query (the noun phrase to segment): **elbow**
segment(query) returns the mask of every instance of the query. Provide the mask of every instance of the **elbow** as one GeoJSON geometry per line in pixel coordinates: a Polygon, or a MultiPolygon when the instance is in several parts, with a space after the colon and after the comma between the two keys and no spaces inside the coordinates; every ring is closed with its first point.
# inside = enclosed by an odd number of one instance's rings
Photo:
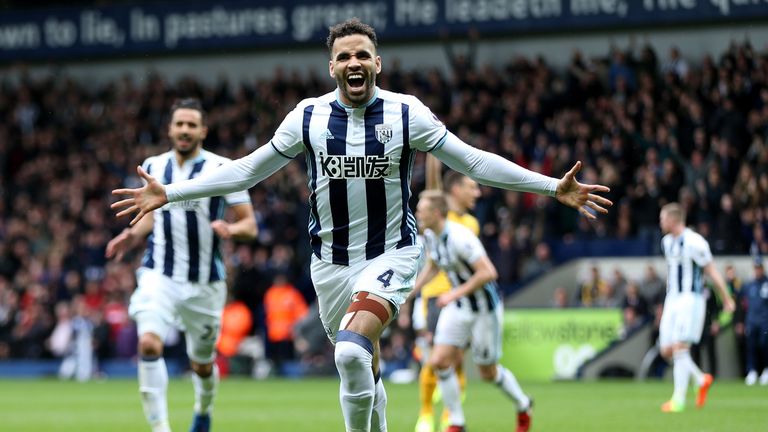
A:
{"type": "Polygon", "coordinates": [[[244,235],[245,239],[246,240],[251,241],[255,240],[258,236],[258,228],[254,220],[253,223],[249,224],[247,229],[244,235]]]}
{"type": "Polygon", "coordinates": [[[492,282],[497,280],[498,278],[498,273],[495,267],[492,266],[488,271],[486,284],[487,283],[492,282]]]}

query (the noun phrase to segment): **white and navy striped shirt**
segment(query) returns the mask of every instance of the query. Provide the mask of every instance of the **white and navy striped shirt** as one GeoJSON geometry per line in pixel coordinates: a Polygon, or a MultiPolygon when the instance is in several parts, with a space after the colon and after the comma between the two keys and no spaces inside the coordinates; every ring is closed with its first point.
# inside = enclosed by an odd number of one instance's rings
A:
{"type": "MultiPolygon", "coordinates": [[[[474,273],[472,265],[479,259],[487,255],[482,243],[469,229],[457,223],[446,221],[443,231],[439,236],[431,230],[425,230],[425,245],[430,258],[438,267],[446,272],[453,288],[457,287],[471,278],[474,273]]],[[[491,282],[458,300],[457,304],[461,308],[465,307],[474,312],[492,312],[500,303],[495,282],[491,282]]]]}
{"type": "MultiPolygon", "coordinates": [[[[211,227],[211,222],[224,216],[225,205],[250,204],[250,198],[246,191],[229,194],[223,197],[216,197],[170,203],[154,211],[154,228],[148,239],[147,249],[141,267],[152,269],[178,281],[187,281],[197,283],[207,283],[225,279],[225,269],[220,250],[220,240],[211,227]]],[[[182,166],[178,165],[174,150],[147,159],[142,165],[145,170],[164,184],[195,177],[202,173],[215,168],[230,160],[202,149],[199,156],[193,160],[185,161],[182,166]]]]}
{"type": "Polygon", "coordinates": [[[415,97],[386,91],[376,88],[375,95],[367,105],[356,108],[346,106],[337,98],[337,91],[302,101],[285,119],[276,132],[271,144],[276,151],[290,159],[304,152],[307,161],[310,195],[310,214],[309,231],[314,254],[323,261],[343,265],[372,259],[391,249],[414,245],[416,241],[415,219],[409,208],[411,170],[414,157],[414,150],[430,151],[443,144],[447,135],[446,127],[415,97]]]}
{"type": "Polygon", "coordinates": [[[680,236],[675,237],[671,234],[665,235],[662,240],[662,248],[668,265],[667,298],[675,297],[682,293],[691,292],[697,294],[702,294],[704,286],[703,275],[703,268],[713,260],[708,242],[699,234],[690,229],[686,228],[680,236]]]}

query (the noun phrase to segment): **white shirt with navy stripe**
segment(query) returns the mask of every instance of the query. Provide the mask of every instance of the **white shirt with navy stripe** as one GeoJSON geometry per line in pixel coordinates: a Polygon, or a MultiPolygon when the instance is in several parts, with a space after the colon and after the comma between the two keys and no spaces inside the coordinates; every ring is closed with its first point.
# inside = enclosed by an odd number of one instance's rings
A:
{"type": "MultiPolygon", "coordinates": [[[[425,230],[425,243],[429,257],[439,268],[446,272],[453,288],[457,287],[471,278],[474,273],[472,264],[487,254],[481,242],[473,232],[460,224],[446,220],[443,232],[439,236],[431,230],[425,230]]],[[[491,312],[500,304],[495,283],[489,283],[459,300],[458,306],[467,308],[473,312],[491,312]]]]}
{"type": "MultiPolygon", "coordinates": [[[[197,283],[208,283],[225,279],[225,269],[220,248],[220,240],[211,227],[211,221],[223,218],[225,207],[240,204],[250,204],[250,198],[247,192],[241,191],[224,196],[169,203],[153,212],[154,224],[153,230],[147,241],[147,248],[141,266],[157,271],[177,281],[187,281],[197,283]]],[[[164,184],[196,177],[202,173],[213,169],[230,160],[202,149],[199,156],[192,160],[187,160],[179,167],[174,150],[147,159],[142,165],[147,172],[164,184]]]]}
{"type": "Polygon", "coordinates": [[[375,258],[387,251],[416,244],[416,228],[415,219],[408,205],[410,194],[410,179],[415,150],[431,151],[443,144],[448,133],[445,127],[416,97],[390,92],[376,88],[374,97],[365,106],[354,108],[344,105],[337,97],[338,90],[317,98],[305,99],[288,115],[279,127],[270,143],[275,150],[287,158],[294,158],[303,152],[307,162],[310,194],[310,212],[309,231],[314,254],[324,262],[346,265],[375,258]]]}
{"type": "Polygon", "coordinates": [[[713,260],[712,254],[708,243],[701,235],[686,227],[681,235],[676,237],[671,234],[665,235],[662,240],[662,247],[668,267],[667,298],[674,298],[683,293],[702,294],[704,286],[703,268],[713,260]]]}

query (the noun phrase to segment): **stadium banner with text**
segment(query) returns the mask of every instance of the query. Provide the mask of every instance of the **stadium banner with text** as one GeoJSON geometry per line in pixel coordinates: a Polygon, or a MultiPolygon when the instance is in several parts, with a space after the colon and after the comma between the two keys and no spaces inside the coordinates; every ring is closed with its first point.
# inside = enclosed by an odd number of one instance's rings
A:
{"type": "Polygon", "coordinates": [[[138,2],[134,4],[86,8],[67,7],[24,11],[3,11],[0,15],[0,61],[69,59],[88,60],[94,57],[157,54],[192,50],[196,51],[253,48],[272,48],[305,43],[323,44],[329,26],[350,17],[357,17],[375,27],[382,41],[433,39],[443,32],[460,35],[475,27],[482,34],[507,34],[542,31],[564,32],[581,29],[622,28],[629,26],[659,26],[768,18],[768,0],[363,0],[359,1],[263,0],[258,2],[231,0],[218,2],[193,0],[189,2],[169,3],[138,2]]]}
{"type": "Polygon", "coordinates": [[[529,309],[509,310],[505,312],[503,343],[503,355],[501,363],[512,370],[518,378],[529,380],[546,381],[557,379],[574,379],[579,367],[617,339],[622,325],[621,311],[617,308],[607,309],[529,309]]]}

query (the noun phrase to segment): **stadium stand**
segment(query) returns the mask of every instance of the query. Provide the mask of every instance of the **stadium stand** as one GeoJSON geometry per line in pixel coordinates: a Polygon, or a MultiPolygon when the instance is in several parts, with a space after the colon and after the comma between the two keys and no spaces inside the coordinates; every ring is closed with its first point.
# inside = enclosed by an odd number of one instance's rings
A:
{"type": "MultiPolygon", "coordinates": [[[[673,51],[666,61],[648,45],[637,52],[615,49],[603,58],[586,58],[577,51],[566,70],[555,70],[541,58],[516,57],[497,67],[454,62],[454,71],[390,69],[380,78],[387,89],[418,95],[463,140],[542,173],[559,176],[577,160],[585,162],[584,181],[609,185],[617,210],[593,223],[548,199],[483,187],[476,211],[485,247],[502,271],[499,282],[508,295],[538,275],[536,249],[546,243],[554,265],[577,256],[652,255],[659,251],[658,211],[664,203],[678,200],[688,209],[689,223],[710,240],[714,254],[768,254],[768,68],[768,55],[743,42],[694,64],[673,51]]],[[[197,96],[205,102],[210,130],[205,147],[234,159],[266,143],[282,117],[303,97],[329,91],[333,83],[322,78],[277,73],[270,78],[234,83],[224,78],[211,87],[190,76],[171,83],[158,73],[141,79],[129,75],[96,88],[55,72],[35,77],[18,64],[5,70],[0,87],[0,140],[0,359],[47,359],[55,357],[47,341],[57,323],[53,308],[82,297],[102,344],[97,351],[101,359],[130,358],[135,352],[135,332],[124,310],[135,283],[133,271],[140,256],[135,254],[121,263],[105,261],[105,243],[128,222],[112,217],[110,189],[138,183],[134,167],[146,157],[164,150],[168,108],[177,96],[197,96]]],[[[251,190],[260,230],[256,245],[229,244],[230,286],[254,313],[254,333],[264,334],[263,295],[274,274],[287,272],[310,304],[314,294],[306,271],[310,252],[307,234],[306,177],[300,160],[251,190]]],[[[416,193],[423,188],[423,158],[419,156],[412,188],[416,193]]]]}

